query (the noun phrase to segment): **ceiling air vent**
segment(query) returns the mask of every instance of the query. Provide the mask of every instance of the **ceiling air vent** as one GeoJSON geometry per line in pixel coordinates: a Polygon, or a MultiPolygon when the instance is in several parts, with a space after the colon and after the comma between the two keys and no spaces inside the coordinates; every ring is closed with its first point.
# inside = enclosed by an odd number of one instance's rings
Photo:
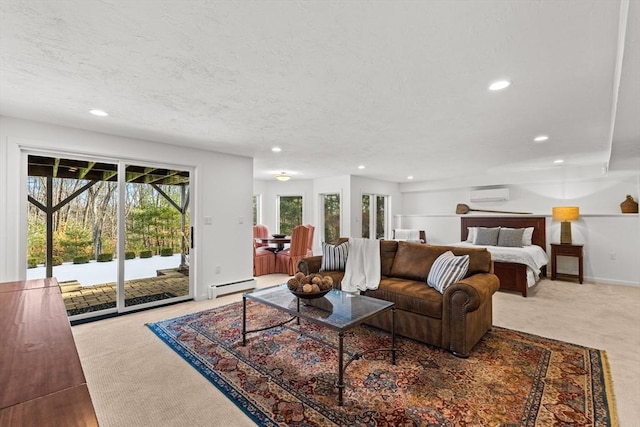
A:
{"type": "Polygon", "coordinates": [[[505,201],[509,200],[509,188],[487,188],[483,189],[472,190],[470,193],[470,202],[486,202],[505,201]]]}

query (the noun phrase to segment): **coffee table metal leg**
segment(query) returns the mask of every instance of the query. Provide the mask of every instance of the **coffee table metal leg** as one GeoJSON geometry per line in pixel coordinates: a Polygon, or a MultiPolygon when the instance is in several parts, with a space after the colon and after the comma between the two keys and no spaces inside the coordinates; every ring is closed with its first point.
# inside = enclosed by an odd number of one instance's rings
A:
{"type": "Polygon", "coordinates": [[[395,329],[395,318],[396,310],[395,305],[392,309],[391,331],[392,337],[392,346],[391,350],[392,356],[392,365],[396,365],[396,350],[395,329]]]}
{"type": "Polygon", "coordinates": [[[242,299],[243,304],[242,329],[242,346],[246,346],[246,298],[244,295],[242,299]]]}
{"type": "Polygon", "coordinates": [[[338,390],[338,405],[341,406],[343,405],[343,390],[345,386],[344,383],[344,370],[343,365],[344,361],[343,356],[343,344],[344,332],[340,331],[339,334],[338,360],[338,382],[337,386],[338,390]]]}

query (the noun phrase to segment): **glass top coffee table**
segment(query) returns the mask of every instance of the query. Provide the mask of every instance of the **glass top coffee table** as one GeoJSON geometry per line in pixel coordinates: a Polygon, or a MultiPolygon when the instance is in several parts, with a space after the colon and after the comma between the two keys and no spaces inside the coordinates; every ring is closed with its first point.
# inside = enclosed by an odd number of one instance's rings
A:
{"type": "Polygon", "coordinates": [[[343,405],[344,372],[350,363],[361,358],[364,354],[375,351],[391,351],[391,362],[394,366],[396,362],[395,329],[395,305],[391,302],[336,290],[332,290],[322,297],[314,300],[313,308],[301,303],[301,299],[292,294],[284,283],[283,284],[243,294],[242,346],[246,346],[246,334],[261,331],[281,326],[295,319],[299,324],[301,319],[329,328],[338,332],[339,339],[338,352],[338,380],[336,384],[338,391],[338,404],[343,405]],[[345,364],[343,341],[345,331],[355,327],[369,319],[382,313],[390,309],[392,315],[391,330],[391,347],[367,350],[361,353],[355,353],[345,364]],[[252,330],[246,330],[246,302],[247,298],[290,314],[293,318],[278,324],[252,330]]]}

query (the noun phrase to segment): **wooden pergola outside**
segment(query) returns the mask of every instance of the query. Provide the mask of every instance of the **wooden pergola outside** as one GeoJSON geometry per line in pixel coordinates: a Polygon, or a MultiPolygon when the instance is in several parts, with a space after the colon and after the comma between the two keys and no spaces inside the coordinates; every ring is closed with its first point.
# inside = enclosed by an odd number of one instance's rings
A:
{"type": "MultiPolygon", "coordinates": [[[[43,203],[28,195],[28,201],[46,214],[46,278],[53,277],[53,214],[96,184],[102,181],[117,182],[117,164],[29,155],[28,160],[28,177],[46,177],[46,199],[43,203]],[[54,206],[53,189],[53,178],[62,178],[89,181],[85,185],[54,206]]],[[[189,172],[185,171],[127,165],[125,179],[127,183],[148,184],[179,212],[181,217],[181,231],[184,231],[186,223],[186,213],[189,206],[189,172]],[[180,200],[177,204],[158,186],[171,185],[180,186],[180,200]]],[[[189,243],[183,233],[181,240],[181,262],[180,269],[188,268],[186,255],[189,243]]]]}

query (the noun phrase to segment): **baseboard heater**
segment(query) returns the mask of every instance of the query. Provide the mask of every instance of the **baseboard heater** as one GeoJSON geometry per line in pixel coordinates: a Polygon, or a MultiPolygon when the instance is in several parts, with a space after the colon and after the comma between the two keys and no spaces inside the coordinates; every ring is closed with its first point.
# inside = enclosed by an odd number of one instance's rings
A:
{"type": "Polygon", "coordinates": [[[213,284],[209,285],[208,292],[208,299],[214,299],[219,296],[242,291],[251,289],[255,289],[257,283],[255,279],[249,279],[245,280],[233,282],[223,284],[213,284]]]}

